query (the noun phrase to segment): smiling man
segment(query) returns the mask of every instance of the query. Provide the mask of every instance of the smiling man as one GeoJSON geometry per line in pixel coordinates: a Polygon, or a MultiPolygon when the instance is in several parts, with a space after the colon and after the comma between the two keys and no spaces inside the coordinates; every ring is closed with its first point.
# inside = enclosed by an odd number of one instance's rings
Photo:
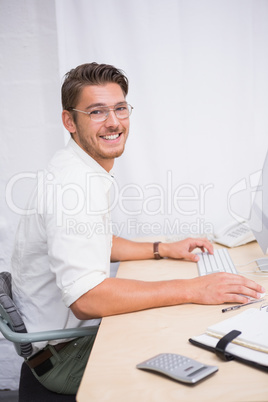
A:
{"type": "MultiPolygon", "coordinates": [[[[44,182],[37,184],[28,204],[29,214],[22,217],[18,230],[12,262],[13,288],[14,298],[21,311],[29,332],[94,325],[100,322],[101,317],[157,307],[185,303],[218,304],[226,302],[247,302],[245,295],[257,298],[265,290],[254,282],[238,275],[226,274],[217,274],[185,280],[174,280],[154,282],[147,282],[110,277],[110,261],[117,261],[168,257],[196,261],[198,257],[191,252],[197,247],[213,254],[213,247],[207,239],[190,239],[173,243],[138,243],[114,236],[109,231],[95,232],[89,237],[83,232],[68,230],[70,221],[82,225],[111,227],[110,222],[109,194],[113,181],[111,171],[115,159],[123,153],[129,132],[129,118],[133,107],[127,103],[128,81],[123,72],[110,65],[92,63],[79,66],[67,73],[62,87],[63,123],[72,136],[64,149],[55,154],[43,176],[44,182]]],[[[46,387],[55,392],[66,394],[76,394],[86,364],[94,341],[93,335],[68,342],[64,340],[34,344],[33,354],[27,362],[36,378],[46,387]]]]}
{"type": "Polygon", "coordinates": [[[75,108],[67,106],[62,115],[64,125],[71,134],[74,140],[83,150],[100,164],[106,171],[110,171],[113,166],[114,158],[118,157],[123,153],[129,130],[129,116],[132,110],[132,106],[127,104],[122,88],[117,83],[107,83],[103,85],[89,86],[84,87],[75,108]],[[83,114],[78,118],[77,113],[83,114]],[[66,110],[72,110],[71,114],[66,110]]]}

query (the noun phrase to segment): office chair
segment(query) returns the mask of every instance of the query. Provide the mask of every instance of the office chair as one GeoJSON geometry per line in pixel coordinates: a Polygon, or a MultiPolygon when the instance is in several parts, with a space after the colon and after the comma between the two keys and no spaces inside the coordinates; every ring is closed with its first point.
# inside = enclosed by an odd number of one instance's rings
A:
{"type": "MultiPolygon", "coordinates": [[[[97,334],[98,326],[58,330],[44,331],[40,332],[28,333],[19,311],[12,298],[11,274],[8,272],[0,272],[0,331],[5,338],[13,343],[18,354],[25,359],[31,355],[32,351],[32,343],[40,341],[61,339],[83,337],[89,335],[97,334]]],[[[75,396],[59,394],[48,390],[41,384],[37,380],[26,363],[22,364],[19,388],[19,402],[60,402],[75,401],[75,396]]]]}

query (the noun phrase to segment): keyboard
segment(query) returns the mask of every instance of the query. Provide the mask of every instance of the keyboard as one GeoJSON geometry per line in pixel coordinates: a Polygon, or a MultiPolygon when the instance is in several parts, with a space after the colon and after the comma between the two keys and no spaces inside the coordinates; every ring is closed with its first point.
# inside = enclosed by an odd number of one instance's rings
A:
{"type": "Polygon", "coordinates": [[[224,272],[236,274],[238,273],[234,265],[227,249],[225,247],[220,249],[215,249],[213,256],[207,252],[197,253],[200,258],[197,263],[199,274],[199,276],[203,276],[208,274],[220,272],[224,272]]]}

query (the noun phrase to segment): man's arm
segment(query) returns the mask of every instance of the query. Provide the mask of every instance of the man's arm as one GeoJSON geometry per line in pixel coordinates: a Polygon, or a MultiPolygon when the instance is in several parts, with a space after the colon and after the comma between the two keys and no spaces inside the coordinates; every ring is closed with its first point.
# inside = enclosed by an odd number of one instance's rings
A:
{"type": "MultiPolygon", "coordinates": [[[[77,318],[83,320],[142,310],[152,308],[175,305],[185,303],[214,304],[221,304],[225,302],[240,303],[246,303],[248,300],[244,295],[256,298],[265,291],[261,286],[250,280],[242,276],[224,273],[219,273],[185,280],[176,280],[149,282],[116,278],[108,278],[92,289],[83,295],[70,306],[77,318]]],[[[146,259],[153,258],[153,248],[152,243],[140,243],[132,242],[119,238],[115,238],[112,253],[112,260],[125,260],[146,259]]],[[[193,259],[194,255],[190,252],[197,247],[213,252],[212,245],[205,239],[188,239],[181,242],[171,243],[161,243],[159,249],[160,255],[164,257],[193,259]]]]}
{"type": "MultiPolygon", "coordinates": [[[[111,255],[111,261],[141,260],[154,258],[153,249],[153,243],[147,242],[136,242],[128,240],[119,237],[113,236],[113,245],[111,255]]],[[[213,251],[213,247],[211,243],[206,239],[193,239],[189,238],[182,241],[175,242],[171,243],[159,243],[159,253],[161,257],[167,257],[177,259],[186,259],[192,261],[198,261],[198,258],[195,254],[191,253],[197,247],[204,251],[206,248],[212,255],[213,251]]]]}
{"type": "Polygon", "coordinates": [[[225,302],[240,303],[245,303],[249,300],[242,295],[250,296],[256,298],[260,297],[259,293],[266,292],[261,286],[246,278],[238,275],[223,273],[218,273],[192,279],[149,282],[116,278],[108,278],[82,296],[71,305],[71,309],[77,318],[83,320],[137,311],[152,308],[168,306],[186,303],[211,304],[221,304],[225,302]]]}

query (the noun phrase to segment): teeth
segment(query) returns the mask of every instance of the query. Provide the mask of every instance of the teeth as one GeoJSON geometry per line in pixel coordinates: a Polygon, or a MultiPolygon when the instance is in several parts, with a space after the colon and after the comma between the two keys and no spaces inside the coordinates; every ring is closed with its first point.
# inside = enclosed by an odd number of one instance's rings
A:
{"type": "Polygon", "coordinates": [[[115,135],[103,136],[104,139],[110,140],[113,140],[119,137],[119,134],[113,134],[115,135]]]}

